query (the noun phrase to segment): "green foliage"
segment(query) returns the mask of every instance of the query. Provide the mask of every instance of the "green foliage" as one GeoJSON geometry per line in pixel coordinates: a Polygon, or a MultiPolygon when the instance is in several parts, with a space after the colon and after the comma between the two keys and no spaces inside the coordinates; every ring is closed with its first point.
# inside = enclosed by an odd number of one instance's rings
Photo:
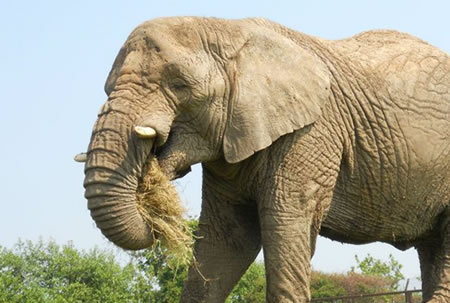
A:
{"type": "Polygon", "coordinates": [[[40,241],[36,244],[28,242],[18,242],[13,249],[0,248],[0,302],[47,302],[51,303],[70,302],[128,302],[131,298],[130,289],[134,271],[131,266],[119,267],[112,254],[94,249],[88,252],[79,252],[70,243],[61,247],[52,241],[46,244],[40,241]]]}
{"type": "MultiPolygon", "coordinates": [[[[184,281],[187,277],[189,265],[183,259],[182,262],[172,256],[166,248],[158,244],[151,249],[130,253],[132,258],[132,262],[138,272],[141,273],[137,280],[136,291],[139,297],[145,297],[144,302],[178,303],[183,289],[184,281]]],[[[198,220],[192,219],[188,221],[189,228],[194,231],[198,228],[198,220]]]]}
{"type": "MultiPolygon", "coordinates": [[[[311,287],[311,294],[312,298],[322,298],[342,296],[368,294],[373,294],[383,292],[391,291],[391,285],[392,281],[388,278],[376,276],[370,276],[352,272],[345,274],[338,274],[334,273],[332,274],[314,271],[312,272],[311,287]]],[[[387,302],[387,298],[377,298],[379,299],[369,298],[360,298],[356,301],[360,303],[368,302],[387,302]]]]}
{"type": "Polygon", "coordinates": [[[266,283],[265,278],[265,270],[263,262],[254,262],[248,269],[241,279],[235,287],[227,299],[225,303],[254,303],[265,302],[266,283]]]}
{"type": "MultiPolygon", "coordinates": [[[[61,246],[51,241],[47,243],[40,241],[36,243],[19,241],[11,250],[0,246],[0,303],[44,302],[48,303],[109,302],[148,302],[171,303],[179,302],[189,265],[170,255],[166,248],[159,245],[150,250],[130,253],[131,261],[125,265],[120,265],[111,252],[94,249],[87,252],[75,249],[71,243],[61,246]]],[[[402,267],[391,255],[388,262],[382,262],[369,255],[361,261],[356,255],[357,265],[346,274],[330,274],[312,271],[311,292],[313,298],[319,298],[358,294],[367,294],[388,291],[398,288],[398,283],[403,277],[400,271],[402,267]]],[[[225,302],[230,303],[251,303],[264,302],[266,287],[264,265],[256,261],[249,268],[235,287],[225,302]]],[[[189,220],[189,227],[195,231],[198,224],[198,220],[189,220]]]]}
{"type": "Polygon", "coordinates": [[[132,262],[137,270],[141,273],[137,280],[137,285],[136,289],[139,297],[145,297],[148,302],[174,303],[179,301],[183,287],[184,281],[187,278],[188,266],[183,264],[175,268],[169,265],[170,263],[166,254],[166,249],[158,245],[154,250],[146,250],[133,253],[132,258],[132,262]]]}
{"type": "Polygon", "coordinates": [[[391,280],[383,277],[372,276],[368,276],[352,272],[346,274],[328,273],[313,271],[311,281],[311,294],[312,298],[321,298],[352,295],[361,294],[372,294],[391,290],[390,288],[391,280]]]}
{"type": "Polygon", "coordinates": [[[313,271],[311,278],[311,286],[310,284],[311,294],[312,298],[322,298],[331,297],[342,296],[346,294],[346,290],[339,282],[339,274],[329,274],[317,271],[313,271]]]}
{"type": "Polygon", "coordinates": [[[399,286],[399,282],[405,278],[401,272],[403,266],[397,261],[396,261],[390,253],[388,262],[383,262],[382,260],[373,258],[369,253],[363,260],[360,260],[356,254],[355,257],[357,265],[356,268],[352,265],[351,272],[356,272],[358,269],[363,275],[381,277],[386,278],[391,280],[390,289],[397,290],[399,286]]]}

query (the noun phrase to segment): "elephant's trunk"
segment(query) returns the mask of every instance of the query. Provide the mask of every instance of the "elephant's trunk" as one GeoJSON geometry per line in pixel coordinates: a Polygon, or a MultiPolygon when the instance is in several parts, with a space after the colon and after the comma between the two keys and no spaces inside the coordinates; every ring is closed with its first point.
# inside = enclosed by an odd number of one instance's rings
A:
{"type": "Polygon", "coordinates": [[[107,238],[122,248],[135,250],[150,247],[154,241],[155,236],[153,230],[147,223],[137,205],[137,191],[142,175],[143,168],[151,152],[153,140],[143,140],[136,138],[132,132],[132,122],[127,120],[122,112],[110,112],[100,116],[94,129],[88,151],[85,169],[85,196],[88,200],[88,207],[95,222],[107,238]]]}

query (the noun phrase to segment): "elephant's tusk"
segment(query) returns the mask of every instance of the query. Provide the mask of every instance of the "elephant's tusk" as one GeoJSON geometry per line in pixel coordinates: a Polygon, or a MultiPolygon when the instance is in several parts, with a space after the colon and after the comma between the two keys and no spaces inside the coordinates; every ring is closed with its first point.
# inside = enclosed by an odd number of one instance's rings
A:
{"type": "Polygon", "coordinates": [[[149,127],[135,126],[135,128],[134,129],[139,138],[148,139],[156,137],[157,133],[156,132],[153,128],[149,127]]]}
{"type": "Polygon", "coordinates": [[[74,160],[77,162],[86,162],[87,160],[87,153],[80,153],[76,155],[75,154],[74,160]]]}

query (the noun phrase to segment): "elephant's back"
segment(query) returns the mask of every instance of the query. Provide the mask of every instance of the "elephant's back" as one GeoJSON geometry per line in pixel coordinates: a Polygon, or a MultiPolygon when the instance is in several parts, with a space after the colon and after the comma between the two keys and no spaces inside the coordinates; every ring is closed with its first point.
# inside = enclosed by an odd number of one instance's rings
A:
{"type": "Polygon", "coordinates": [[[409,34],[393,30],[373,30],[360,33],[346,39],[330,41],[330,47],[335,49],[341,54],[348,57],[352,60],[363,62],[370,65],[374,68],[396,57],[412,53],[419,53],[426,56],[429,53],[439,52],[446,56],[445,53],[423,40],[409,34]]]}
{"type": "Polygon", "coordinates": [[[407,148],[412,157],[418,158],[421,165],[426,165],[438,159],[447,161],[450,147],[450,56],[439,49],[411,35],[395,31],[382,30],[365,32],[345,40],[336,41],[335,45],[348,62],[349,68],[353,73],[354,82],[364,83],[362,90],[366,90],[363,95],[370,96],[366,102],[360,105],[366,108],[366,112],[379,111],[384,122],[379,123],[380,129],[390,128],[392,138],[402,141],[397,143],[404,146],[397,146],[399,150],[407,148]],[[362,80],[357,77],[367,78],[362,80]]]}
{"type": "Polygon", "coordinates": [[[431,99],[450,100],[450,58],[448,54],[420,39],[409,34],[390,30],[375,30],[361,33],[350,38],[342,40],[331,41],[330,46],[352,69],[356,69],[384,81],[392,88],[402,92],[407,92],[408,96],[427,101],[431,99]],[[413,93],[419,93],[418,86],[435,93],[435,97],[425,96],[417,96],[413,93]]]}

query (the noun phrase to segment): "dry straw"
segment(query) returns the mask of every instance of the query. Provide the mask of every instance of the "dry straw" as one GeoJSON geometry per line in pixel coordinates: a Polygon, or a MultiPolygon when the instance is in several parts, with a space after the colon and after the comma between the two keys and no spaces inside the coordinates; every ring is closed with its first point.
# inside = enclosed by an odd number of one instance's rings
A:
{"type": "Polygon", "coordinates": [[[153,157],[144,168],[146,173],[140,181],[137,191],[137,208],[153,232],[155,238],[154,245],[161,245],[167,249],[168,256],[174,260],[176,265],[187,264],[191,261],[192,257],[193,238],[192,232],[188,226],[187,221],[182,217],[185,211],[181,204],[177,191],[165,174],[160,169],[157,159],[153,157]]]}

